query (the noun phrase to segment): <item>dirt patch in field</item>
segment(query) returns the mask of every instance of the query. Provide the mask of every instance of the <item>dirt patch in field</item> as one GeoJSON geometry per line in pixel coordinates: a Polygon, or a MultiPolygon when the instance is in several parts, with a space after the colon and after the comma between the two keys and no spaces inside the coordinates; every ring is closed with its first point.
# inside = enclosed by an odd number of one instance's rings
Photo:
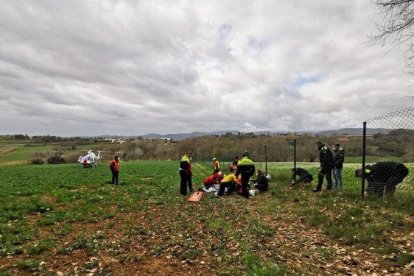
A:
{"type": "Polygon", "coordinates": [[[55,196],[49,194],[45,194],[41,196],[41,201],[48,203],[54,203],[58,202],[58,198],[55,196]]]}
{"type": "Polygon", "coordinates": [[[29,164],[27,160],[17,160],[15,161],[1,162],[0,164],[0,168],[2,166],[13,166],[22,165],[29,164]]]}
{"type": "Polygon", "coordinates": [[[21,146],[14,145],[12,146],[6,146],[0,147],[0,155],[4,155],[5,154],[13,151],[19,148],[21,146]]]}
{"type": "MultiPolygon", "coordinates": [[[[30,274],[15,267],[18,262],[29,258],[45,262],[45,269],[51,272],[69,274],[86,274],[90,273],[124,275],[204,275],[231,274],[235,271],[245,271],[244,256],[247,251],[254,252],[263,260],[287,267],[291,271],[299,273],[334,275],[366,275],[371,274],[384,275],[396,273],[409,276],[410,268],[392,266],[384,260],[382,255],[342,244],[331,239],[318,228],[309,225],[305,217],[299,217],[291,211],[294,207],[294,202],[282,206],[285,211],[265,212],[260,209],[261,203],[271,199],[272,195],[268,193],[258,195],[247,200],[238,196],[231,196],[209,201],[206,194],[199,203],[187,203],[185,198],[176,204],[164,205],[149,204],[147,200],[136,204],[147,204],[145,209],[129,212],[122,212],[115,206],[110,207],[109,211],[115,213],[114,217],[102,219],[95,223],[77,222],[70,224],[71,230],[68,234],[57,237],[56,245],[52,250],[36,255],[23,254],[0,259],[0,267],[10,269],[17,274],[30,274]]],[[[42,227],[42,233],[52,233],[52,227],[42,227]]],[[[40,214],[33,214],[31,221],[39,220],[40,214]]],[[[46,194],[45,201],[54,199],[46,194]]],[[[54,225],[53,230],[64,225],[54,225]]],[[[408,251],[412,247],[404,245],[408,251]]]]}

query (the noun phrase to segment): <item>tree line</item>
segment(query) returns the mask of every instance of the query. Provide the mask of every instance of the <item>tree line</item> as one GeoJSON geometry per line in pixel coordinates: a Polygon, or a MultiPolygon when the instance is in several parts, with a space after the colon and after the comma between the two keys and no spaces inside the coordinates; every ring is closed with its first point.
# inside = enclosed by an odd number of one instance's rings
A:
{"type": "MultiPolygon", "coordinates": [[[[281,136],[259,135],[228,135],[215,135],[190,138],[179,141],[171,141],[160,139],[149,139],[141,138],[128,141],[122,144],[99,141],[90,144],[92,149],[96,152],[100,150],[105,161],[111,159],[118,154],[122,160],[179,160],[183,154],[189,151],[193,152],[194,161],[210,161],[214,156],[222,161],[232,161],[235,156],[239,156],[247,150],[255,162],[294,162],[294,145],[296,141],[296,162],[313,162],[318,161],[318,152],[316,146],[316,141],[321,141],[329,146],[338,143],[342,145],[347,156],[362,157],[362,137],[357,135],[332,135],[328,136],[306,135],[291,135],[281,136]]],[[[366,151],[367,155],[385,159],[389,157],[397,157],[406,162],[414,162],[414,130],[400,129],[383,134],[368,135],[366,151]]],[[[48,158],[56,155],[60,156],[67,162],[76,162],[79,156],[83,154],[75,146],[81,141],[70,142],[66,141],[55,144],[53,153],[43,154],[38,153],[34,157],[48,158]]]]}

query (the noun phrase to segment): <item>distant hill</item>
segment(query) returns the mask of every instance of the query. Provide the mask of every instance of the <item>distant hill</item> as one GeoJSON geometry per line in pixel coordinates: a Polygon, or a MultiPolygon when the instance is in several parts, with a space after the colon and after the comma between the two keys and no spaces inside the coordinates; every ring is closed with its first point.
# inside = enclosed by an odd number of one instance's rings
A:
{"type": "MultiPolygon", "coordinates": [[[[172,133],[167,134],[151,133],[143,135],[126,136],[112,135],[102,135],[97,137],[102,138],[125,139],[141,137],[149,139],[161,139],[166,138],[178,141],[183,139],[199,137],[203,136],[220,135],[224,135],[230,133],[236,135],[242,132],[235,130],[229,130],[227,131],[199,132],[180,133],[170,134],[172,133]]],[[[344,128],[336,130],[316,131],[290,131],[292,132],[284,131],[273,132],[271,131],[260,131],[252,132],[256,135],[267,135],[274,136],[285,135],[291,133],[295,134],[300,135],[307,133],[314,135],[324,136],[343,135],[362,135],[362,128],[344,128]]],[[[378,133],[387,134],[393,129],[377,128],[367,128],[367,135],[373,135],[378,133]]]]}
{"type": "MultiPolygon", "coordinates": [[[[345,135],[361,135],[362,137],[363,132],[363,128],[342,128],[344,129],[334,130],[330,130],[315,132],[312,134],[322,136],[345,135]]],[[[367,128],[367,135],[382,134],[388,134],[393,129],[377,128],[367,128]]]]}
{"type": "Polygon", "coordinates": [[[240,132],[236,130],[232,130],[230,131],[224,131],[204,132],[195,132],[187,133],[167,134],[162,134],[152,133],[144,135],[141,137],[147,138],[158,139],[165,138],[169,138],[175,140],[182,140],[184,139],[198,137],[212,135],[223,135],[227,133],[232,133],[230,134],[236,135],[240,132]]]}

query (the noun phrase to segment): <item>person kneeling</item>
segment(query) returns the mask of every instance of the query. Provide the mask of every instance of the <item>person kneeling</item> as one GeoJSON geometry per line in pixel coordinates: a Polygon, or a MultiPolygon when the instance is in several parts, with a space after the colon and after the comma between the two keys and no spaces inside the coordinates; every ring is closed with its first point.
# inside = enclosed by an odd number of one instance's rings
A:
{"type": "Polygon", "coordinates": [[[220,170],[219,172],[209,176],[204,179],[203,183],[205,187],[202,189],[206,192],[210,192],[215,191],[214,187],[213,186],[217,184],[219,184],[223,177],[222,178],[222,173],[220,170]]]}
{"type": "Polygon", "coordinates": [[[261,170],[258,170],[256,174],[257,175],[257,179],[252,181],[254,182],[254,187],[258,189],[260,192],[264,192],[268,190],[268,180],[266,176],[265,176],[261,170]]]}
{"type": "Polygon", "coordinates": [[[237,179],[237,178],[234,173],[229,173],[231,174],[226,175],[221,181],[219,190],[217,194],[215,195],[219,197],[223,195],[226,188],[227,188],[227,193],[228,195],[231,194],[235,191],[236,186],[235,182],[237,179]]]}
{"type": "Polygon", "coordinates": [[[303,184],[310,183],[311,183],[313,179],[313,176],[306,170],[302,168],[293,168],[292,171],[292,177],[291,186],[292,188],[299,184],[300,183],[305,183],[303,184]],[[299,177],[298,178],[298,179],[295,178],[299,177]]]}

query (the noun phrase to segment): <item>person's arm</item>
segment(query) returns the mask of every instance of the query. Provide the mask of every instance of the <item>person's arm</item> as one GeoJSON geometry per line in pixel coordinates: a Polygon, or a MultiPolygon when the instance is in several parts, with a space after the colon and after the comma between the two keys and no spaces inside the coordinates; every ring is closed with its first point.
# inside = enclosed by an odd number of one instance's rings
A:
{"type": "Polygon", "coordinates": [[[319,152],[319,160],[322,167],[325,161],[323,150],[321,149],[319,152]]]}
{"type": "Polygon", "coordinates": [[[255,166],[253,165],[251,165],[251,171],[250,176],[253,176],[255,172],[255,166]]]}

